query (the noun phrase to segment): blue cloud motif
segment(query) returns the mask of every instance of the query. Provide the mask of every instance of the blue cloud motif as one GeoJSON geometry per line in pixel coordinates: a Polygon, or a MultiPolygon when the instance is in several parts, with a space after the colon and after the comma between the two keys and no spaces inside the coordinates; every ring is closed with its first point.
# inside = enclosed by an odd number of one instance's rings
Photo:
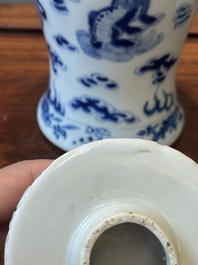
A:
{"type": "Polygon", "coordinates": [[[91,88],[102,87],[109,90],[113,90],[118,88],[119,87],[117,83],[115,81],[111,80],[106,76],[102,74],[98,73],[93,73],[89,76],[85,76],[81,78],[78,78],[77,81],[78,81],[84,86],[88,88],[91,88]]]}
{"type": "Polygon", "coordinates": [[[69,42],[66,38],[59,34],[60,35],[54,36],[54,38],[55,40],[58,45],[62,48],[67,50],[71,52],[79,52],[78,48],[73,44],[69,42]]]}
{"type": "Polygon", "coordinates": [[[153,79],[152,83],[155,85],[159,85],[160,84],[165,80],[167,72],[171,69],[172,66],[176,63],[177,59],[173,54],[167,53],[162,56],[156,57],[150,59],[142,66],[135,70],[136,74],[141,75],[146,73],[147,72],[153,72],[153,79]]]}
{"type": "Polygon", "coordinates": [[[97,11],[93,11],[89,13],[89,32],[82,30],[77,30],[77,37],[83,51],[89,56],[96,59],[103,59],[116,62],[124,62],[133,58],[134,56],[142,54],[156,47],[163,39],[163,33],[158,33],[155,29],[150,30],[150,28],[158,24],[165,16],[163,13],[155,15],[149,15],[148,12],[150,4],[150,0],[112,0],[111,5],[97,11]]]}
{"type": "Polygon", "coordinates": [[[119,123],[123,123],[132,124],[136,123],[140,121],[135,115],[130,112],[124,111],[120,111],[108,103],[100,99],[96,98],[92,98],[88,96],[83,96],[79,98],[74,98],[70,103],[70,107],[76,110],[80,110],[85,113],[91,115],[95,115],[96,119],[97,120],[102,122],[107,121],[105,122],[119,123]]]}
{"type": "Polygon", "coordinates": [[[181,4],[176,10],[174,20],[174,28],[178,28],[183,26],[189,18],[191,14],[191,5],[187,3],[183,3],[185,4],[181,4]]]}
{"type": "MultiPolygon", "coordinates": [[[[63,15],[67,14],[69,11],[65,2],[67,0],[51,0],[50,3],[51,7],[58,13],[62,14],[63,15]]],[[[70,1],[74,2],[78,2],[81,0],[70,0],[70,1]]]]}

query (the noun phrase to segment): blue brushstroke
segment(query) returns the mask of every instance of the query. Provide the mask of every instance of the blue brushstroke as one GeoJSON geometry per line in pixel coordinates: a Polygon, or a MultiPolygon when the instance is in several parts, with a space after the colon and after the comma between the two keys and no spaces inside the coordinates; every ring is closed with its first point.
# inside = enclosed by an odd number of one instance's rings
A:
{"type": "Polygon", "coordinates": [[[81,129],[77,126],[73,124],[64,124],[63,122],[66,116],[66,112],[64,107],[63,105],[58,98],[58,96],[55,88],[54,87],[53,97],[52,94],[52,90],[50,89],[47,94],[43,97],[41,104],[41,109],[42,113],[41,115],[43,120],[46,125],[46,126],[50,127],[56,139],[62,138],[66,139],[69,131],[77,130],[81,129]],[[51,110],[53,107],[53,111],[51,110]]]}
{"type": "Polygon", "coordinates": [[[54,39],[55,39],[57,44],[62,48],[67,50],[71,52],[79,52],[78,47],[77,47],[73,44],[69,42],[66,38],[59,34],[60,35],[55,36],[54,39]]]}
{"type": "Polygon", "coordinates": [[[173,93],[168,93],[164,91],[163,92],[163,100],[162,98],[158,98],[157,93],[157,91],[154,95],[154,102],[153,106],[149,106],[151,105],[149,101],[146,102],[144,106],[144,111],[145,115],[150,116],[151,116],[155,113],[160,113],[164,111],[168,111],[173,107],[174,103],[174,97],[173,93]]]}
{"type": "Polygon", "coordinates": [[[109,90],[113,90],[118,88],[119,86],[115,81],[111,80],[105,75],[98,73],[93,73],[89,76],[85,76],[77,79],[77,81],[81,83],[84,86],[88,88],[91,88],[102,87],[109,90]]]}
{"type": "Polygon", "coordinates": [[[65,114],[65,107],[61,102],[60,97],[59,99],[57,91],[54,85],[53,90],[51,87],[48,91],[46,95],[46,97],[50,105],[53,107],[56,112],[62,116],[66,115],[65,114]]]}
{"type": "Polygon", "coordinates": [[[35,0],[37,9],[39,14],[42,21],[45,20],[46,22],[47,18],[47,14],[43,6],[40,2],[39,0],[35,0]]]}
{"type": "MultiPolygon", "coordinates": [[[[51,0],[50,3],[50,4],[54,11],[62,15],[66,15],[69,11],[66,4],[66,0],[51,0]]],[[[81,0],[70,0],[70,1],[74,2],[78,2],[81,0]]]]}

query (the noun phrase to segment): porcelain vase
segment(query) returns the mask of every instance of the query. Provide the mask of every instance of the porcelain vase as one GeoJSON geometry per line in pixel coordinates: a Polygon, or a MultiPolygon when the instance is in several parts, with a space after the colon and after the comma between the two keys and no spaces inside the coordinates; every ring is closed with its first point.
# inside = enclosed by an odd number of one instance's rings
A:
{"type": "Polygon", "coordinates": [[[106,138],[142,138],[155,141],[164,144],[170,145],[177,139],[181,132],[184,124],[184,114],[177,98],[177,90],[175,85],[177,68],[183,44],[187,36],[190,25],[198,6],[198,0],[91,0],[36,0],[37,7],[43,24],[43,30],[49,53],[50,73],[49,87],[40,100],[38,107],[38,123],[45,136],[54,144],[65,150],[69,150],[85,143],[106,138]]]}

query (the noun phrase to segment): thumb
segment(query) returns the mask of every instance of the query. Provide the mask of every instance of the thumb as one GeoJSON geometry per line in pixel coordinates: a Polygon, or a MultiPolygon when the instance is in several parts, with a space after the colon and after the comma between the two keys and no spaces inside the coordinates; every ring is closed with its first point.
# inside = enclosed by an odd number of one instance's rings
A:
{"type": "Polygon", "coordinates": [[[14,212],[19,201],[24,192],[34,181],[42,172],[44,170],[51,164],[52,160],[28,160],[26,161],[22,161],[0,169],[0,223],[9,220],[14,212]]]}

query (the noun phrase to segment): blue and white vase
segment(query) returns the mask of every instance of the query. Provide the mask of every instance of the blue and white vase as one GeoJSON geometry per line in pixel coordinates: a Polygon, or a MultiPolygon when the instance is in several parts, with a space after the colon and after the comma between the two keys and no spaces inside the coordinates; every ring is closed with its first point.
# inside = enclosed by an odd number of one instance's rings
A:
{"type": "Polygon", "coordinates": [[[50,76],[49,87],[40,100],[38,107],[38,123],[45,136],[54,144],[65,150],[69,150],[85,143],[106,138],[142,138],[156,141],[162,144],[171,145],[181,133],[184,122],[184,113],[178,102],[175,84],[177,66],[183,44],[186,38],[189,28],[198,6],[198,0],[99,0],[36,0],[37,5],[43,25],[43,31],[48,46],[50,66],[50,76]]]}

